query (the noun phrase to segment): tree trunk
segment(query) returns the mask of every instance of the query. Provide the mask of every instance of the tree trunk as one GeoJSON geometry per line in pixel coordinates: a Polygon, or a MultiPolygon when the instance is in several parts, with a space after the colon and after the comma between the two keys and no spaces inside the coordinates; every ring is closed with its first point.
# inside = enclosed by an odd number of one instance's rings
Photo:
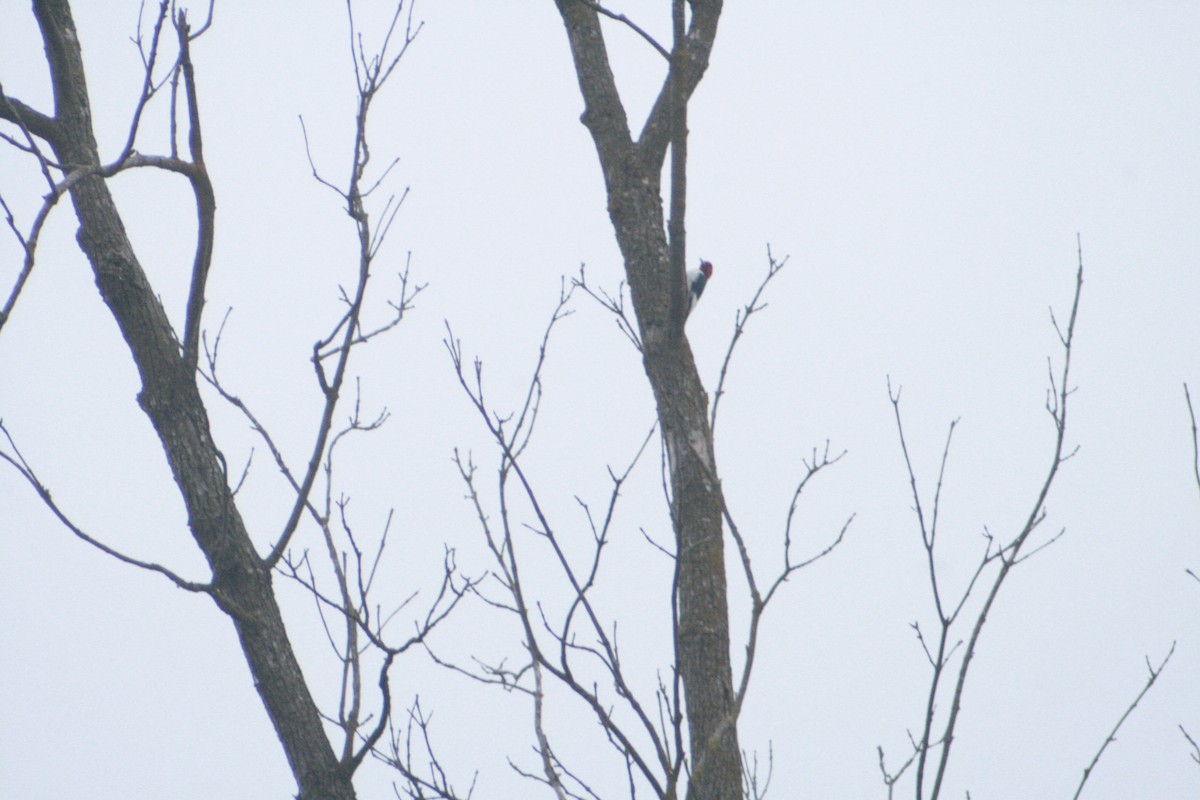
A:
{"type": "MultiPolygon", "coordinates": [[[[186,507],[190,530],[213,572],[211,596],[234,623],[255,685],[287,755],[302,800],[349,800],[356,797],[350,778],[335,757],[293,651],[273,592],[270,569],[254,548],[230,490],[197,385],[194,364],[186,357],[164,310],[137,259],[104,178],[95,172],[73,183],[70,192],[79,224],[78,243],[91,264],[100,294],[113,315],[137,365],[143,385],[138,400],[157,433],[186,507]]],[[[37,0],[34,5],[47,53],[55,100],[55,114],[46,136],[59,162],[73,170],[99,167],[100,161],[95,138],[80,46],[68,0],[37,0]]]]}
{"type": "MultiPolygon", "coordinates": [[[[699,377],[689,343],[684,335],[683,218],[672,219],[674,260],[670,256],[664,222],[660,175],[671,134],[686,135],[684,105],[705,71],[721,8],[721,2],[692,2],[692,18],[687,35],[675,45],[671,72],[637,142],[633,142],[612,74],[596,11],[578,0],[556,0],[567,31],[585,107],[583,122],[591,132],[605,177],[609,212],[623,257],[642,340],[644,366],[655,397],[660,427],[668,449],[677,547],[678,667],[684,685],[692,776],[687,795],[694,800],[731,800],[742,796],[741,761],[736,729],[723,544],[722,504],[707,416],[708,397],[699,377]],[[676,79],[681,113],[672,116],[672,82],[676,79]]],[[[676,208],[683,212],[682,195],[676,208]]]]}

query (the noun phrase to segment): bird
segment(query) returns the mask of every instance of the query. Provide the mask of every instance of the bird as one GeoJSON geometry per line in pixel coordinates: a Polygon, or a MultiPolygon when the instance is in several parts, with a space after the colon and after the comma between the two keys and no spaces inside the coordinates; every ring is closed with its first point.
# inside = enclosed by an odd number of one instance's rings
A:
{"type": "Polygon", "coordinates": [[[698,269],[689,270],[686,275],[689,295],[687,314],[688,316],[699,300],[712,273],[713,269],[712,263],[702,259],[698,269]]]}

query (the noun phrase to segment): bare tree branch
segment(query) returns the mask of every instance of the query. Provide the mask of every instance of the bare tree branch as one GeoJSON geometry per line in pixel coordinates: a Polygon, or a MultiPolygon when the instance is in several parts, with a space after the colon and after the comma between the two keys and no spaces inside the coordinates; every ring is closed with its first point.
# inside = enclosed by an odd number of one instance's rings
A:
{"type": "Polygon", "coordinates": [[[9,452],[0,449],[0,459],[8,463],[28,482],[45,505],[64,526],[80,539],[104,553],[126,564],[161,574],[180,588],[193,592],[209,593],[212,589],[211,583],[203,583],[186,580],[173,571],[156,563],[143,561],[127,555],[109,546],[87,533],[72,521],[52,497],[51,492],[40,480],[17,446],[11,433],[0,419],[0,430],[8,444],[9,452]]]}
{"type": "Polygon", "coordinates": [[[1200,746],[1197,742],[1182,725],[1178,725],[1182,734],[1189,744],[1191,749],[1189,756],[1197,765],[1200,765],[1200,746]]]}
{"type": "Polygon", "coordinates": [[[743,753],[744,772],[743,777],[743,796],[748,800],[764,800],[767,795],[773,775],[773,747],[768,744],[768,752],[767,773],[760,783],[757,753],[750,759],[743,753]]]}
{"type": "MultiPolygon", "coordinates": [[[[170,0],[161,0],[154,21],[148,50],[144,47],[141,31],[141,12],[140,8],[137,34],[134,42],[138,47],[144,69],[143,85],[133,112],[126,141],[114,163],[122,163],[133,153],[143,114],[149,102],[161,84],[156,84],[153,73],[158,57],[162,31],[171,6],[170,0]]],[[[190,57],[186,49],[188,28],[186,20],[186,10],[181,9],[172,21],[180,37],[181,47],[177,61],[167,71],[168,76],[176,75],[186,60],[188,72],[192,72],[190,57]]],[[[199,131],[199,115],[192,115],[191,120],[194,131],[199,131]]],[[[194,97],[194,75],[190,75],[188,80],[192,85],[188,88],[194,97]]]]}
{"type": "Polygon", "coordinates": [[[883,782],[888,791],[887,799],[894,800],[896,784],[915,760],[921,749],[918,745],[912,752],[898,770],[893,773],[888,770],[885,763],[885,756],[882,746],[877,746],[878,762],[883,782]]]}
{"type": "Polygon", "coordinates": [[[15,220],[13,213],[8,204],[0,196],[0,205],[4,210],[7,223],[24,252],[24,257],[21,269],[0,312],[0,330],[11,316],[17,301],[34,267],[36,250],[42,228],[51,211],[65,192],[65,187],[58,191],[57,186],[45,198],[32,223],[28,235],[23,235],[15,220]]]}
{"type": "MultiPolygon", "coordinates": [[[[1193,470],[1198,490],[1200,490],[1200,438],[1198,434],[1196,417],[1187,383],[1184,383],[1185,398],[1188,410],[1191,427],[1191,440],[1193,448],[1193,470]]],[[[1200,583],[1200,574],[1189,567],[1184,572],[1200,583]]]]}
{"type": "Polygon", "coordinates": [[[536,659],[531,663],[535,680],[534,705],[534,726],[537,739],[537,751],[541,757],[543,772],[546,784],[553,790],[558,800],[567,800],[567,793],[563,785],[556,766],[557,758],[555,757],[543,725],[543,708],[545,697],[541,667],[536,659]]]}
{"type": "Polygon", "coordinates": [[[1198,490],[1200,490],[1200,437],[1198,437],[1198,431],[1196,417],[1187,383],[1184,383],[1185,398],[1188,409],[1191,427],[1191,440],[1193,447],[1193,470],[1198,490]]]}
{"type": "MultiPolygon", "coordinates": [[[[9,317],[35,263],[35,249],[46,218],[60,197],[70,193],[79,223],[79,245],[91,264],[102,299],[118,323],[143,382],[139,401],[159,436],[188,513],[189,530],[214,572],[210,585],[187,581],[166,568],[123,555],[86,534],[61,511],[9,435],[0,456],[17,469],[66,527],[93,546],[131,565],[161,573],[183,589],[208,593],[235,624],[254,682],[275,727],[304,800],[353,798],[352,774],[390,725],[391,694],[387,671],[396,656],[421,644],[471,588],[471,581],[458,582],[452,553],[447,553],[442,584],[410,634],[397,643],[382,640],[393,613],[383,618],[368,599],[387,537],[387,527],[371,557],[360,547],[341,499],[335,528],[327,485],[325,514],[319,514],[309,495],[322,463],[331,471],[333,448],[344,433],[332,437],[332,418],[342,390],[352,349],[396,325],[421,287],[412,288],[402,273],[400,300],[390,303],[392,319],[373,328],[362,324],[368,276],[404,197],[388,197],[376,226],[363,201],[389,173],[368,181],[367,117],[370,106],[415,35],[410,16],[398,54],[390,44],[403,8],[399,3],[379,52],[368,58],[361,41],[352,56],[359,89],[351,177],[341,194],[359,237],[358,277],[352,291],[341,293],[346,309],[330,334],[313,348],[313,365],[325,403],[307,470],[296,477],[256,416],[219,382],[216,371],[219,331],[210,350],[201,325],[205,291],[212,258],[215,199],[204,158],[197,74],[190,49],[214,19],[212,1],[200,29],[190,27],[187,13],[166,0],[159,3],[147,36],[140,16],[135,41],[143,67],[141,85],[120,153],[106,164],[98,153],[79,40],[68,0],[36,0],[33,10],[42,33],[55,101],[55,118],[48,118],[0,90],[0,118],[18,127],[21,136],[3,134],[3,140],[34,157],[50,189],[26,234],[2,199],[8,224],[25,253],[25,262],[1,312],[0,325],[9,317]],[[176,334],[153,286],[138,260],[106,181],[124,170],[147,167],[178,173],[190,182],[197,204],[197,241],[182,336],[176,334]],[[320,608],[331,607],[343,615],[339,645],[330,623],[337,616],[320,614],[343,667],[343,688],[332,720],[345,734],[340,758],[334,754],[291,645],[271,585],[270,568],[278,564],[304,513],[324,521],[324,542],[339,589],[335,599],[323,597],[307,557],[290,563],[298,579],[310,586],[320,608]],[[257,553],[234,499],[250,468],[235,482],[214,440],[197,381],[203,377],[247,416],[265,441],[297,496],[284,528],[266,558],[257,553]],[[151,100],[169,81],[171,87],[169,156],[138,153],[138,136],[151,100]],[[380,715],[367,710],[364,654],[378,649],[380,715]],[[168,12],[176,33],[177,56],[161,77],[163,31],[168,12]],[[187,130],[187,157],[181,157],[177,137],[187,130]],[[201,345],[205,348],[208,374],[198,368],[201,345]],[[186,126],[177,118],[180,99],[187,111],[186,126]],[[39,137],[53,150],[54,160],[42,152],[39,137]]],[[[349,430],[370,430],[381,422],[362,419],[357,402],[349,430]]]]}
{"type": "Polygon", "coordinates": [[[604,16],[626,25],[648,43],[665,59],[670,62],[672,54],[648,33],[622,13],[616,13],[591,0],[578,0],[578,1],[604,16]]]}
{"type": "Polygon", "coordinates": [[[713,394],[713,399],[710,415],[710,427],[715,434],[715,427],[720,400],[725,394],[725,383],[735,347],[741,338],[751,315],[766,308],[766,303],[760,303],[761,297],[771,280],[786,266],[789,257],[785,256],[782,260],[776,261],[767,244],[768,271],[749,303],[736,313],[734,332],[721,367],[717,386],[713,394]]]}
{"type": "Polygon", "coordinates": [[[629,319],[625,305],[625,296],[626,284],[623,280],[619,285],[615,296],[607,293],[604,289],[600,288],[593,290],[586,280],[585,268],[581,264],[579,277],[571,279],[573,286],[580,288],[600,305],[612,314],[620,332],[630,341],[639,353],[643,353],[643,347],[634,323],[629,319]]]}
{"type": "MultiPolygon", "coordinates": [[[[415,698],[408,712],[408,718],[403,734],[389,721],[388,751],[374,751],[375,757],[395,769],[404,779],[403,790],[405,796],[414,800],[469,800],[473,795],[478,775],[477,771],[465,794],[456,791],[436,755],[431,736],[431,715],[426,715],[420,704],[419,698],[415,698]]],[[[400,788],[394,786],[397,797],[401,797],[400,788]]]]}
{"type": "Polygon", "coordinates": [[[37,155],[48,185],[52,187],[54,182],[47,169],[50,162],[33,139],[36,137],[48,142],[57,138],[59,128],[54,117],[43,113],[27,105],[18,99],[7,94],[0,83],[0,118],[12,123],[20,129],[25,140],[24,146],[5,135],[5,140],[17,147],[37,155]]]}
{"type": "MultiPolygon", "coordinates": [[[[311,360],[318,383],[326,399],[313,446],[303,477],[298,482],[296,499],[275,543],[263,559],[268,569],[278,563],[296,530],[316,477],[332,427],[333,416],[347,372],[352,347],[398,324],[421,286],[408,293],[408,268],[401,274],[401,298],[391,306],[395,312],[394,320],[373,333],[362,332],[360,321],[372,264],[382,242],[382,233],[373,232],[370,216],[364,206],[363,182],[370,158],[367,131],[368,116],[371,104],[419,31],[411,27],[411,11],[404,41],[395,55],[388,52],[392,31],[401,12],[402,4],[398,2],[392,24],[378,53],[370,58],[366,58],[359,39],[359,51],[352,53],[359,95],[356,118],[353,166],[347,188],[339,190],[313,172],[318,181],[338,191],[356,228],[359,248],[359,266],[356,284],[352,296],[343,295],[346,310],[328,335],[313,345],[311,360]],[[326,372],[323,359],[336,356],[331,376],[326,372]],[[330,349],[336,339],[338,344],[330,349]]],[[[352,42],[358,35],[354,25],[351,5],[347,2],[352,42]]],[[[385,216],[384,227],[390,226],[390,216],[385,216]]],[[[393,206],[390,200],[385,212],[393,206]]]]}
{"type": "MultiPolygon", "coordinates": [[[[197,227],[197,243],[187,304],[183,343],[184,361],[195,372],[199,362],[201,323],[206,285],[213,254],[216,203],[212,185],[204,160],[198,96],[190,49],[191,36],[186,11],[181,9],[175,18],[180,54],[180,67],[183,77],[188,111],[190,168],[186,174],[192,187],[196,203],[197,227]]],[[[153,56],[147,66],[146,80],[143,96],[147,98],[153,64],[153,56]]],[[[157,49],[158,29],[161,25],[161,19],[156,27],[153,52],[157,49]]],[[[135,134],[132,128],[127,148],[131,151],[135,134]]],[[[140,117],[144,101],[136,111],[140,117]]],[[[167,0],[163,0],[162,11],[166,10],[167,0]]]]}
{"type": "MultiPolygon", "coordinates": [[[[1046,406],[1056,432],[1051,463],[1024,524],[1012,538],[1000,542],[985,528],[985,549],[962,593],[951,604],[944,596],[934,556],[942,491],[950,446],[958,420],[952,420],[943,449],[931,514],[927,517],[904,433],[899,405],[901,392],[888,382],[888,395],[892,403],[923,547],[938,625],[937,645],[932,650],[918,623],[912,625],[933,671],[926,702],[921,737],[914,741],[916,797],[934,799],[939,798],[952,747],[966,681],[985,622],[1001,588],[1012,568],[1059,538],[1062,531],[1039,545],[1028,541],[1046,517],[1045,503],[1060,466],[1074,454],[1065,448],[1068,399],[1074,391],[1070,386],[1070,364],[1083,281],[1082,247],[1078,247],[1078,267],[1070,317],[1065,331],[1051,312],[1051,320],[1063,350],[1061,371],[1057,376],[1051,368],[1046,406]],[[986,569],[996,566],[989,589],[965,642],[952,642],[952,631],[969,597],[986,569]],[[935,738],[933,731],[951,661],[961,644],[962,650],[942,734],[935,738]],[[925,780],[929,757],[938,749],[933,786],[926,795],[925,780]]],[[[881,751],[881,769],[890,792],[894,781],[908,766],[908,762],[893,776],[883,768],[881,751]]]]}
{"type": "Polygon", "coordinates": [[[1147,666],[1149,673],[1147,680],[1141,690],[1124,712],[1104,741],[1087,767],[1083,770],[1083,775],[1072,800],[1078,800],[1089,778],[1109,744],[1115,741],[1117,732],[1157,680],[1174,652],[1177,643],[1173,642],[1168,653],[1156,668],[1146,659],[1147,666]]]}
{"type": "MultiPolygon", "coordinates": [[[[447,323],[447,337],[444,342],[461,385],[500,450],[499,489],[501,532],[493,532],[473,485],[474,466],[455,456],[507,592],[511,595],[512,605],[503,604],[517,615],[537,678],[543,670],[568,688],[594,712],[608,737],[661,798],[678,775],[678,766],[668,747],[658,738],[656,726],[632,690],[622,670],[615,634],[608,633],[588,594],[595,584],[620,488],[648,444],[646,438],[623,475],[610,474],[614,484],[604,521],[598,527],[585,502],[579,501],[587,517],[595,545],[586,573],[579,572],[568,558],[519,459],[529,442],[532,416],[550,338],[555,325],[566,316],[565,305],[572,291],[564,287],[542,340],[522,413],[503,416],[489,409],[484,392],[481,361],[475,359],[472,379],[468,379],[462,347],[447,323]],[[510,516],[507,488],[509,474],[514,475],[538,523],[532,529],[550,548],[571,588],[572,599],[561,623],[552,627],[541,605],[526,597],[520,578],[520,564],[510,516]],[[618,697],[633,713],[651,742],[654,756],[644,756],[598,693],[598,687],[588,685],[576,675],[572,655],[589,655],[611,679],[618,697]],[[576,614],[581,612],[596,646],[580,643],[573,631],[576,614]],[[555,660],[540,643],[539,630],[549,634],[559,654],[555,660]],[[656,763],[667,772],[667,784],[662,783],[652,767],[656,763]]],[[[508,685],[512,672],[492,669],[482,680],[508,685]]],[[[522,774],[544,782],[549,779],[521,770],[522,774]]],[[[554,758],[555,768],[569,771],[554,758]]],[[[557,788],[568,791],[560,781],[557,788]]]]}

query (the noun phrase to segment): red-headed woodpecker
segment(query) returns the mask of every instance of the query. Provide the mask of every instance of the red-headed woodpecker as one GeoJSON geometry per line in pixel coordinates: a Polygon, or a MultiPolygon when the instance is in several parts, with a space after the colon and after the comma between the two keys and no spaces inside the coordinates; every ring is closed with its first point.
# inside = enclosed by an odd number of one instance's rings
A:
{"type": "Polygon", "coordinates": [[[688,316],[696,305],[702,294],[708,281],[711,277],[713,269],[711,262],[705,260],[701,260],[699,268],[688,271],[686,276],[689,294],[688,307],[688,316]]]}

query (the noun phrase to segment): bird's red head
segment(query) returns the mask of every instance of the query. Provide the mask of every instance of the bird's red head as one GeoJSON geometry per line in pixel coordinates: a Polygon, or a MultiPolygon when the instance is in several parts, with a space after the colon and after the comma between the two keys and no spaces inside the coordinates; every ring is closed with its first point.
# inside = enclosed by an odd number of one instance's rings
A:
{"type": "Polygon", "coordinates": [[[712,263],[702,259],[699,267],[700,271],[705,277],[707,279],[711,278],[713,267],[712,263]]]}

